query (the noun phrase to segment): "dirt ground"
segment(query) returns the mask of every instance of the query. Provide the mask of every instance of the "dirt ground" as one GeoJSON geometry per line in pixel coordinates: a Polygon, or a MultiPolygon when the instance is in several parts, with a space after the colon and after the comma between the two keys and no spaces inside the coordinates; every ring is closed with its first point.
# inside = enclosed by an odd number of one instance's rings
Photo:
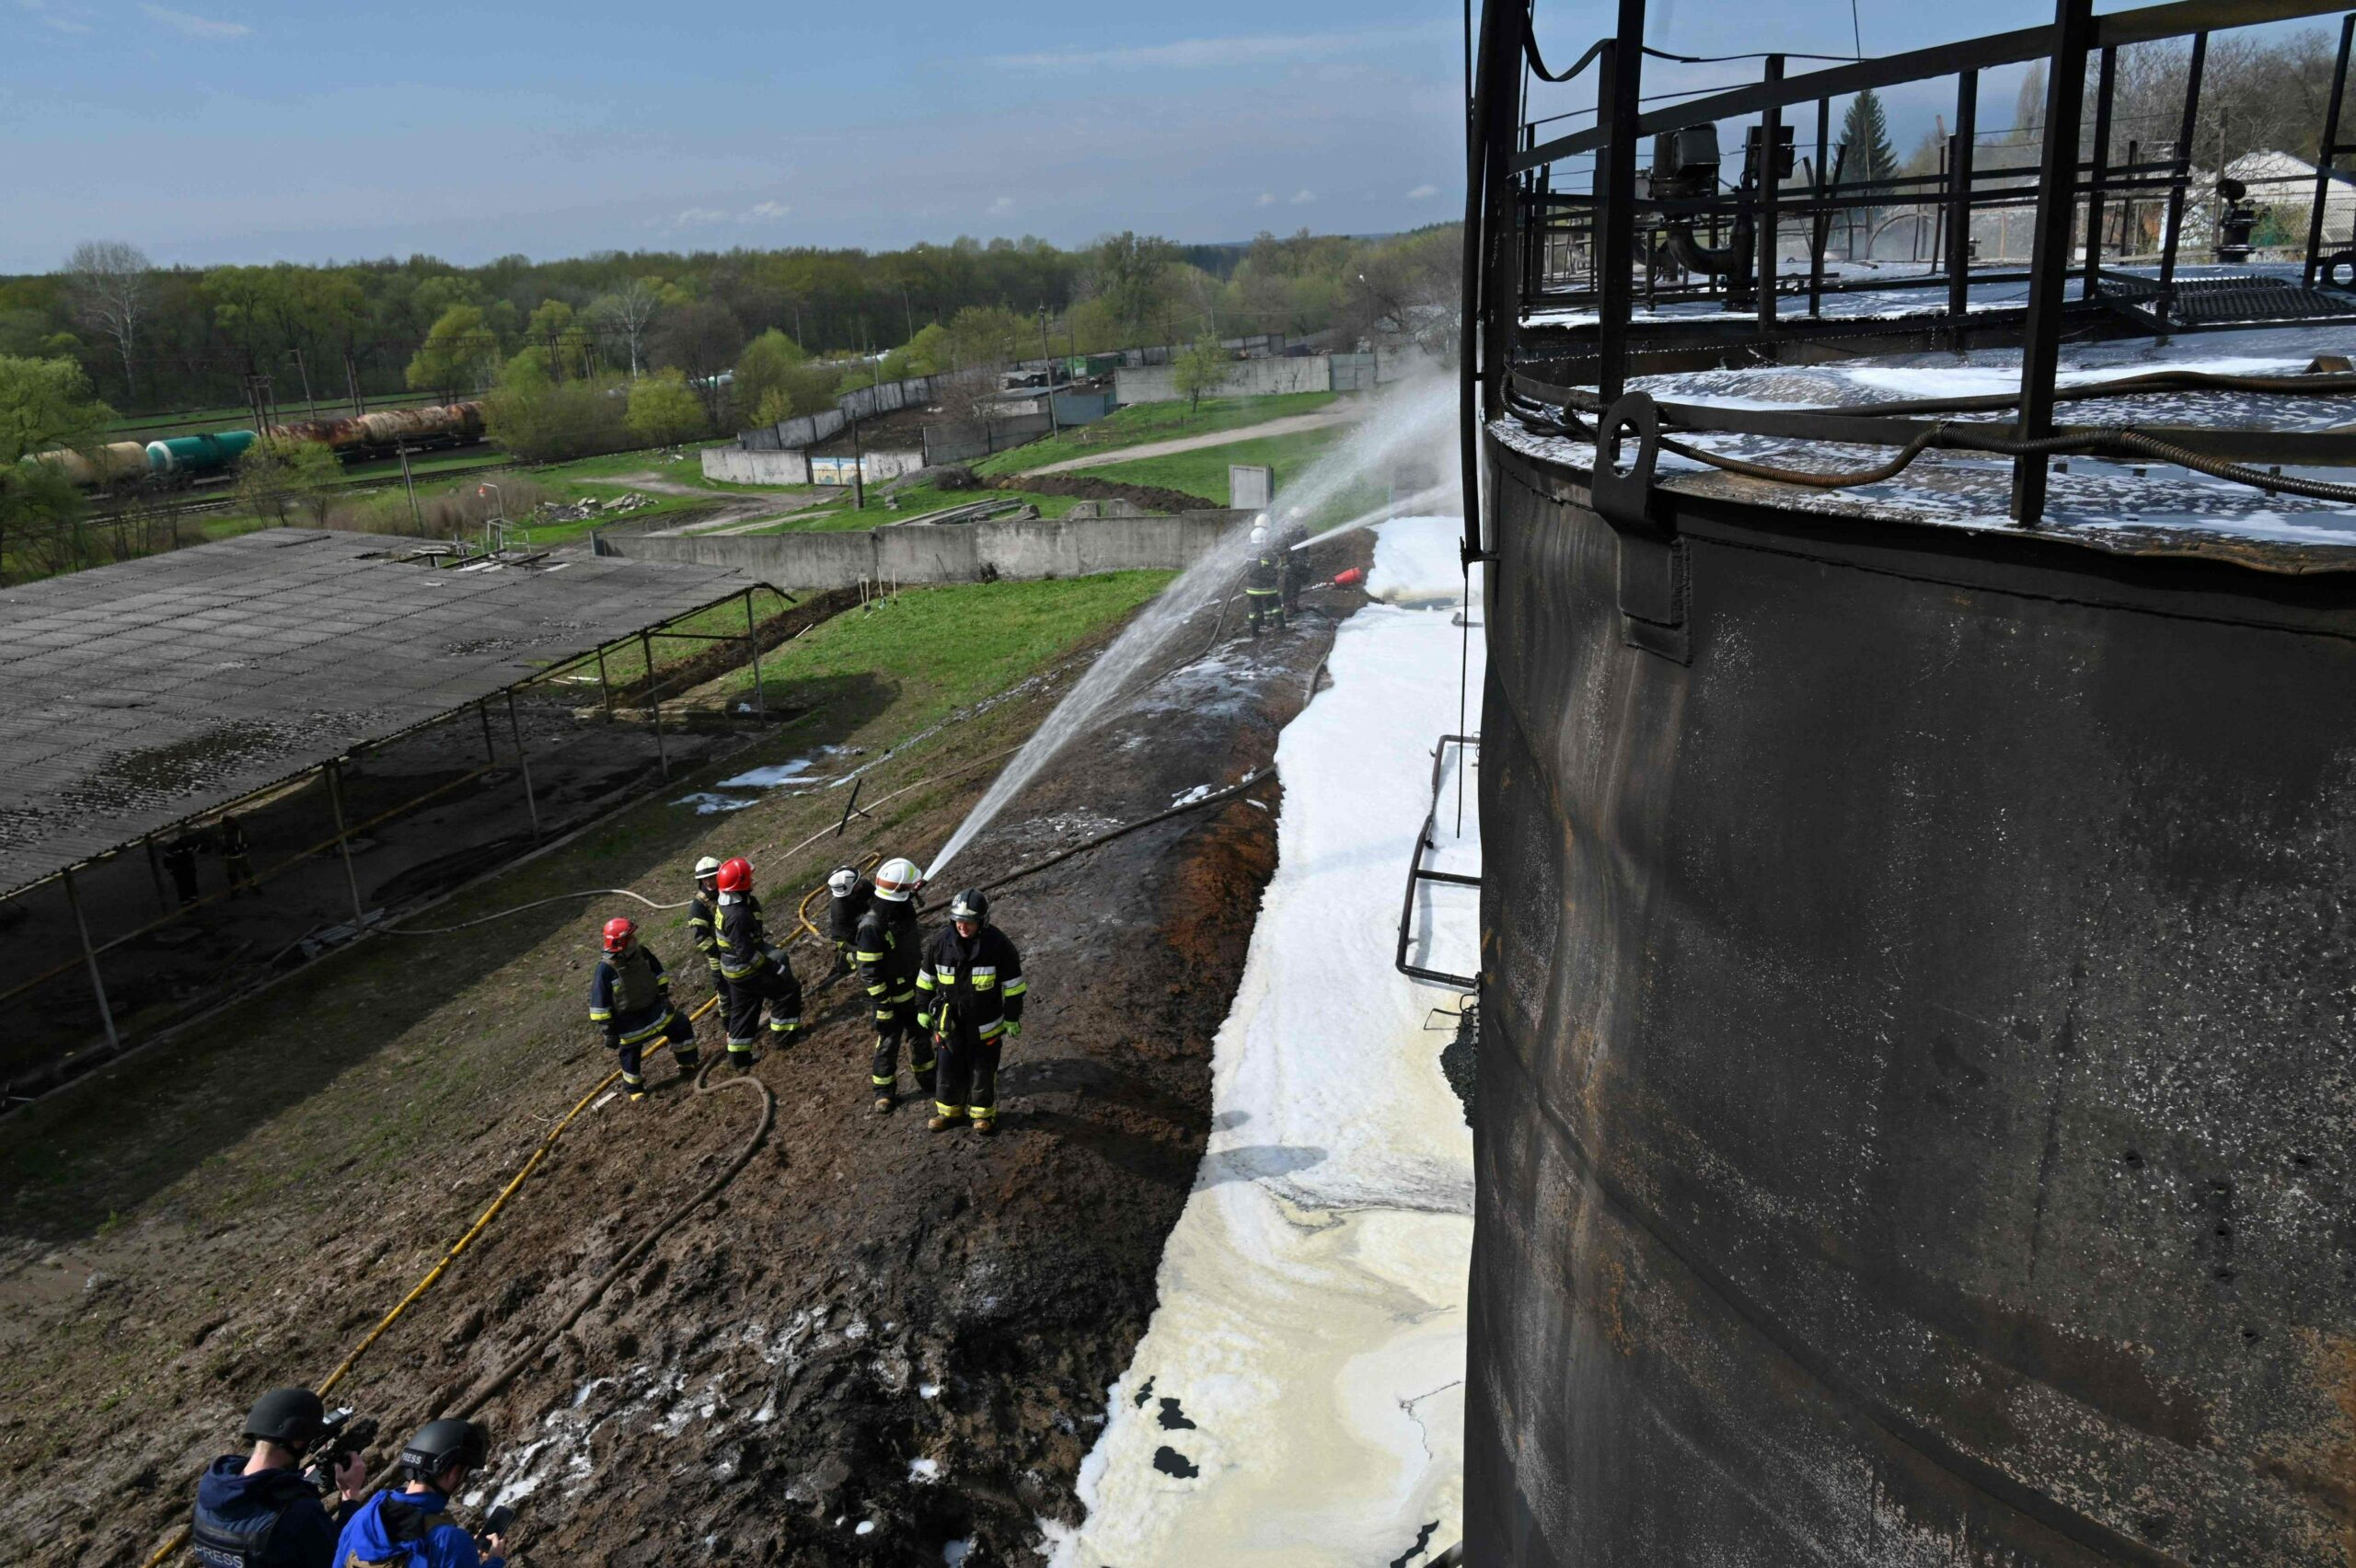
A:
{"type": "MultiPolygon", "coordinates": [[[[756,1069],[776,1096],[777,1125],[740,1176],[681,1224],[482,1412],[496,1438],[490,1487],[517,1501],[527,1562],[939,1562],[948,1542],[970,1542],[967,1564],[1030,1562],[1047,1521],[1073,1521],[1075,1472],[1151,1310],[1160,1249],[1194,1182],[1208,1120],[1210,1041],[1230,1007],[1275,848],[1273,787],[1135,834],[1004,889],[995,905],[1033,982],[1024,1035],[1007,1052],[999,1136],[927,1132],[919,1105],[870,1114],[864,999],[846,982],[814,992],[807,1036],[756,1069]]],[[[330,1367],[458,1235],[556,1117],[611,1065],[580,1021],[593,917],[574,905],[374,958],[364,943],[133,1083],[96,1082],[11,1127],[40,1158],[11,1166],[0,1200],[12,1236],[0,1260],[0,1458],[14,1480],[0,1502],[0,1561],[138,1564],[186,1515],[192,1477],[260,1389],[330,1367]],[[138,1143],[160,1125],[173,1147],[138,1143]]],[[[697,1095],[658,1060],[649,1101],[588,1111],[477,1246],[368,1355],[334,1399],[383,1417],[390,1438],[449,1406],[530,1343],[660,1216],[711,1179],[752,1131],[756,1097],[740,1090],[697,1095]]],[[[1321,589],[1291,630],[1200,655],[1210,616],[1125,706],[1042,773],[931,892],[983,882],[1266,762],[1358,594],[1321,589]]],[[[887,835],[841,847],[918,857],[944,841],[991,777],[989,767],[912,795],[887,835]]],[[[984,758],[1027,735],[1079,672],[1073,662],[952,730],[950,761],[984,758]]],[[[590,846],[671,897],[706,842],[641,842],[617,832],[590,846]]],[[[537,894],[581,867],[551,867],[470,901],[486,911],[537,894]]],[[[649,928],[692,999],[703,992],[670,918],[649,928]]],[[[1356,535],[1321,570],[1364,563],[1368,536],[1356,535]]],[[[791,862],[814,876],[835,842],[791,862]]],[[[813,797],[803,818],[838,809],[838,793],[813,797]]],[[[802,884],[768,897],[780,917],[802,884]]]]}
{"type": "Polygon", "coordinates": [[[996,480],[997,488],[1039,494],[1076,497],[1086,500],[1117,499],[1129,502],[1154,514],[1180,513],[1218,508],[1216,501],[1168,488],[1121,483],[1091,477],[1052,474],[1024,476],[996,480]]]}

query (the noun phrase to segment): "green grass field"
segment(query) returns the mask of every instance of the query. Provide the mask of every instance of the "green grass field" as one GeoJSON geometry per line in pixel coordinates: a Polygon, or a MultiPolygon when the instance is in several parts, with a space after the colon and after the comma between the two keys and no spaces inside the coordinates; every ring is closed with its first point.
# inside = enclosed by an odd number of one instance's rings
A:
{"type": "Polygon", "coordinates": [[[1135,445],[1217,432],[1323,409],[1337,400],[1334,393],[1302,393],[1262,397],[1206,399],[1195,411],[1184,401],[1139,404],[1119,409],[1104,420],[995,455],[974,465],[976,473],[1003,477],[1034,470],[1047,465],[1135,445]]]}
{"type": "Polygon", "coordinates": [[[1038,494],[1018,490],[944,490],[930,486],[914,486],[899,492],[897,508],[885,505],[870,490],[870,504],[865,508],[823,508],[811,514],[782,518],[774,524],[749,531],[756,534],[867,529],[904,521],[932,512],[988,500],[1028,502],[1038,508],[1042,516],[1059,519],[1079,503],[1079,498],[1038,494]]]}
{"type": "Polygon", "coordinates": [[[1086,470],[1087,477],[1124,483],[1164,487],[1204,497],[1211,505],[1230,505],[1229,465],[1268,465],[1275,468],[1278,493],[1306,472],[1316,459],[1340,443],[1346,434],[1345,427],[1331,427],[1279,436],[1254,438],[1175,454],[1121,462],[1086,470]]]}

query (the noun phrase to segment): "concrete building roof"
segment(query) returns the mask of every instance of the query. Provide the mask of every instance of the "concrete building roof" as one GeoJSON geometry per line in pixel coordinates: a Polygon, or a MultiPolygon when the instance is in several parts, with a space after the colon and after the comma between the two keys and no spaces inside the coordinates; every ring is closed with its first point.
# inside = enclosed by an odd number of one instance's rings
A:
{"type": "Polygon", "coordinates": [[[368,534],[276,529],[0,591],[0,897],[373,743],[384,740],[525,681],[560,663],[743,592],[754,580],[733,570],[581,555],[537,570],[440,570],[392,559],[403,542],[368,534]]]}

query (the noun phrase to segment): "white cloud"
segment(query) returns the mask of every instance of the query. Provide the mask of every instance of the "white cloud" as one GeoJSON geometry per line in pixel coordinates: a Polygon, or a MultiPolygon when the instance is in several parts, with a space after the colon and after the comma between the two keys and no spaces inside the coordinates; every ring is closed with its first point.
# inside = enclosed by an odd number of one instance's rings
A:
{"type": "Polygon", "coordinates": [[[992,202],[987,211],[992,213],[1005,213],[1014,207],[1012,197],[1001,194],[992,202]]]}
{"type": "Polygon", "coordinates": [[[764,200],[736,215],[739,223],[770,222],[780,221],[792,211],[791,205],[772,200],[764,200]]]}
{"type": "Polygon", "coordinates": [[[213,18],[146,2],[139,8],[149,19],[188,37],[202,39],[234,39],[249,35],[253,29],[246,24],[213,18]]]}
{"type": "Polygon", "coordinates": [[[673,229],[726,222],[730,214],[723,210],[703,207],[692,207],[680,211],[670,219],[666,226],[673,229]]]}
{"type": "Polygon", "coordinates": [[[1320,61],[1418,39],[1426,29],[1374,29],[1353,31],[1288,35],[1253,35],[1191,40],[1096,50],[1062,50],[997,56],[986,63],[998,68],[1032,71],[1194,69],[1294,63],[1320,61]]]}
{"type": "Polygon", "coordinates": [[[1304,188],[1296,191],[1288,200],[1288,204],[1298,206],[1310,204],[1315,202],[1317,198],[1311,190],[1304,188]]]}
{"type": "Polygon", "coordinates": [[[75,36],[88,35],[95,29],[86,22],[51,11],[45,0],[17,0],[18,8],[32,15],[42,25],[58,33],[75,36]]]}
{"type": "Polygon", "coordinates": [[[1274,193],[1269,191],[1262,191],[1254,201],[1254,206],[1264,208],[1276,204],[1277,199],[1274,193]]]}
{"type": "Polygon", "coordinates": [[[1412,201],[1426,200],[1438,193],[1438,189],[1436,185],[1426,183],[1417,186],[1406,192],[1406,199],[1412,201]]]}

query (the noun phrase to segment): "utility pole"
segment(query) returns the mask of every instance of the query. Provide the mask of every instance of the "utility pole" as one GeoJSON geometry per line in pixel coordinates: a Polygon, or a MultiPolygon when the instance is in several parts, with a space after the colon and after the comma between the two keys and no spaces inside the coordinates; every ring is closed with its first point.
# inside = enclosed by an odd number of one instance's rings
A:
{"type": "Polygon", "coordinates": [[[1038,307],[1043,355],[1046,362],[1045,404],[1050,421],[1051,436],[1059,436],[1059,427],[1054,405],[1055,387],[1054,363],[1048,337],[1045,306],[1044,303],[1038,307]]]}
{"type": "Polygon", "coordinates": [[[306,365],[301,348],[290,348],[290,356],[296,363],[304,389],[306,401],[310,419],[317,421],[318,415],[316,402],[308,378],[306,365]]]}
{"type": "Polygon", "coordinates": [[[347,382],[355,418],[364,416],[366,411],[364,401],[358,382],[354,354],[347,349],[343,355],[347,375],[347,382]]]}
{"type": "Polygon", "coordinates": [[[419,537],[424,536],[424,531],[415,490],[406,442],[398,442],[396,446],[401,466],[403,478],[411,510],[414,526],[419,537]]]}

